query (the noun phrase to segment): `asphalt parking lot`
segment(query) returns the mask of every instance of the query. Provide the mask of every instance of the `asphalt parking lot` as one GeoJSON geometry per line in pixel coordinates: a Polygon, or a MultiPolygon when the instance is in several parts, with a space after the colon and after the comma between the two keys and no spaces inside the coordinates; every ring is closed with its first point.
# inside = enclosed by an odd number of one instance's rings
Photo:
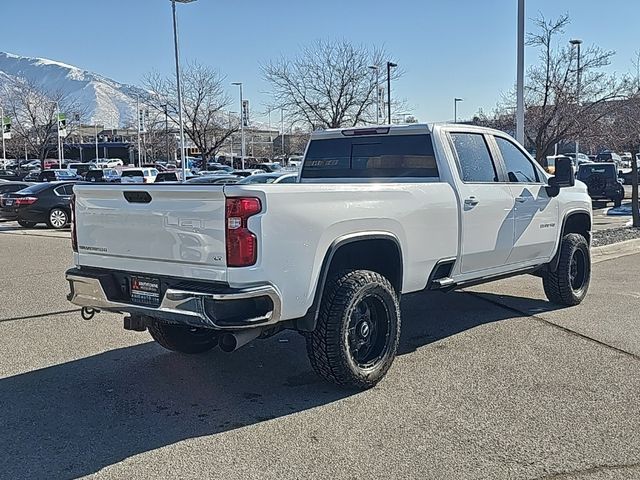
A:
{"type": "Polygon", "coordinates": [[[385,381],[368,392],[342,391],[319,380],[311,371],[300,335],[288,333],[250,344],[231,355],[216,351],[196,357],[166,352],[145,333],[124,332],[119,316],[104,314],[85,322],[65,298],[67,287],[62,274],[72,259],[67,232],[0,232],[0,352],[0,478],[73,478],[90,474],[100,478],[417,478],[495,478],[612,479],[640,478],[640,289],[637,279],[640,254],[597,262],[588,299],[579,307],[558,310],[544,300],[539,279],[525,276],[476,287],[466,292],[419,294],[403,298],[403,333],[399,356],[385,381]]]}

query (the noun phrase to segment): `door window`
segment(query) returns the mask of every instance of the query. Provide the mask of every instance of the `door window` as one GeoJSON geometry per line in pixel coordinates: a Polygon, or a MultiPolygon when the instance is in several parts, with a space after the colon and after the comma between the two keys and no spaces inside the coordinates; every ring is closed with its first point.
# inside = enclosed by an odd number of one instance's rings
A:
{"type": "Polygon", "coordinates": [[[507,171],[509,182],[518,183],[539,183],[539,174],[529,158],[515,145],[507,139],[499,137],[495,137],[496,142],[501,153],[507,171]]]}
{"type": "Polygon", "coordinates": [[[497,182],[498,178],[496,169],[485,140],[483,134],[467,133],[452,133],[451,136],[458,160],[461,177],[464,182],[471,183],[478,183],[497,182]]]}

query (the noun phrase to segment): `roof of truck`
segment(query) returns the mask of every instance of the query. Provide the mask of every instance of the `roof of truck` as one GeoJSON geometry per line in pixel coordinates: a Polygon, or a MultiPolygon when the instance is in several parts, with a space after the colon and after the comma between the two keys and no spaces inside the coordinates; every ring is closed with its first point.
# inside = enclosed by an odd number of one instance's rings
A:
{"type": "Polygon", "coordinates": [[[380,134],[408,134],[431,133],[431,128],[427,123],[417,124],[397,125],[372,125],[343,128],[335,128],[323,130],[317,130],[312,133],[312,138],[331,138],[347,136],[361,136],[380,134]]]}

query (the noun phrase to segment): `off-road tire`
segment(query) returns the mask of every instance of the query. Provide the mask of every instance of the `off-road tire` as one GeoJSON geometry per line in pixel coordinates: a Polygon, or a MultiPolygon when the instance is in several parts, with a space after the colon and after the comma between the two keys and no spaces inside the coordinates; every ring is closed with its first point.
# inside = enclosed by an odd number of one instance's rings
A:
{"type": "Polygon", "coordinates": [[[148,331],[153,339],[164,348],[169,350],[187,354],[196,354],[205,352],[210,350],[218,345],[219,332],[213,330],[166,324],[157,321],[148,325],[148,331]]]}
{"type": "Polygon", "coordinates": [[[614,205],[614,207],[620,207],[622,203],[623,197],[617,197],[613,199],[614,205]]]}
{"type": "Polygon", "coordinates": [[[589,246],[586,239],[581,235],[573,233],[563,236],[560,247],[560,256],[558,266],[555,272],[545,272],[543,276],[543,285],[546,296],[552,302],[559,305],[570,306],[578,305],[585,298],[590,282],[591,266],[589,246]],[[572,263],[581,261],[576,257],[582,257],[583,262],[581,275],[582,279],[578,283],[572,282],[572,263]]]}
{"type": "Polygon", "coordinates": [[[343,271],[326,284],[315,330],[306,335],[307,352],[311,364],[316,373],[327,381],[343,386],[366,390],[376,385],[385,375],[391,366],[395,357],[400,336],[401,318],[398,295],[388,280],[378,273],[365,270],[343,271]],[[378,354],[373,353],[374,359],[364,366],[358,364],[350,345],[357,327],[349,327],[363,302],[375,302],[375,315],[370,311],[372,322],[379,325],[370,331],[376,345],[370,350],[381,350],[378,354]],[[384,323],[384,327],[379,326],[384,323]]]}
{"type": "Polygon", "coordinates": [[[32,228],[36,226],[36,223],[34,222],[25,221],[21,220],[18,220],[17,222],[21,227],[26,228],[32,228]]]}

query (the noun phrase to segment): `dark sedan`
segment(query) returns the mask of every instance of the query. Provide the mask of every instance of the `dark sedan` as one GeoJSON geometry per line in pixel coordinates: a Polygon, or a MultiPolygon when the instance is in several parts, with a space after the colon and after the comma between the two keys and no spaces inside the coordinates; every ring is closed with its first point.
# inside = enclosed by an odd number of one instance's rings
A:
{"type": "Polygon", "coordinates": [[[0,179],[5,180],[13,181],[17,181],[22,180],[22,178],[26,175],[16,170],[12,170],[0,169],[0,179]]]}
{"type": "Polygon", "coordinates": [[[0,219],[17,221],[23,227],[32,227],[39,223],[46,223],[50,228],[59,229],[63,228],[69,224],[71,216],[70,202],[73,191],[73,185],[77,182],[48,182],[33,185],[17,192],[6,194],[0,197],[0,219]]]}
{"type": "Polygon", "coordinates": [[[16,192],[32,185],[32,183],[21,181],[8,181],[6,182],[0,182],[0,195],[16,192]]]}

